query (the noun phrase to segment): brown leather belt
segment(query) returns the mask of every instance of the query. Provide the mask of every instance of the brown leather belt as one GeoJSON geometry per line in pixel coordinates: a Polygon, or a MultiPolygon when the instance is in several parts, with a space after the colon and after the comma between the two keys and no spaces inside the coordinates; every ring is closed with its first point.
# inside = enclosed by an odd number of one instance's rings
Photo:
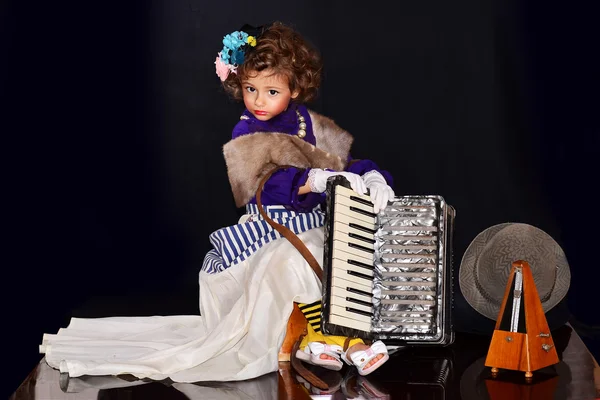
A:
{"type": "MultiPolygon", "coordinates": [[[[291,166],[281,166],[275,168],[267,173],[263,178],[260,183],[256,193],[256,200],[260,215],[276,230],[294,246],[306,260],[320,280],[322,281],[322,269],[310,251],[295,233],[286,227],[272,220],[265,212],[261,202],[261,195],[264,185],[274,172],[281,169],[289,168],[291,166]]],[[[290,357],[292,366],[296,371],[301,376],[312,385],[322,390],[328,390],[329,386],[322,380],[304,366],[300,360],[296,357],[296,353],[299,349],[300,342],[302,341],[304,335],[300,335],[293,347],[290,357]]]]}

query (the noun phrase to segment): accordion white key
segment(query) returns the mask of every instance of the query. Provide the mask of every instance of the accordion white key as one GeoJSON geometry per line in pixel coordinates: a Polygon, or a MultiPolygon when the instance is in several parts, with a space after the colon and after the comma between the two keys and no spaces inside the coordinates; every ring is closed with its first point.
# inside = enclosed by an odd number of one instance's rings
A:
{"type": "Polygon", "coordinates": [[[344,177],[334,177],[328,182],[327,191],[323,277],[322,331],[327,334],[385,340],[387,344],[410,345],[450,345],[454,340],[452,321],[453,277],[452,254],[452,240],[455,211],[441,196],[398,196],[391,200],[385,210],[375,215],[369,196],[361,196],[352,190],[344,177]]]}

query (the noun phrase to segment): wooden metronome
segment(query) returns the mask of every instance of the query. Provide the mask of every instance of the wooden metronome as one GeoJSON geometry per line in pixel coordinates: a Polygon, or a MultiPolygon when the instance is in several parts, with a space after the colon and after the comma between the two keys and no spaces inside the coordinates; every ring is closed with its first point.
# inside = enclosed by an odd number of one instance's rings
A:
{"type": "Polygon", "coordinates": [[[531,379],[534,371],[559,362],[558,357],[542,305],[535,284],[530,266],[526,261],[519,260],[512,263],[512,267],[485,362],[485,366],[492,367],[492,376],[496,376],[500,368],[525,372],[525,378],[531,379]]]}

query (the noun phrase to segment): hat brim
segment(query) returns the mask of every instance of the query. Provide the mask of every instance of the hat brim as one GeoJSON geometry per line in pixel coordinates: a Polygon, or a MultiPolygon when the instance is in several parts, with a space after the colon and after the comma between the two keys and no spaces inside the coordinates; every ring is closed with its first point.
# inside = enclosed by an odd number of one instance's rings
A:
{"type": "MultiPolygon", "coordinates": [[[[544,241],[546,245],[554,249],[553,253],[556,254],[556,279],[550,295],[542,304],[543,310],[547,312],[557,305],[566,295],[569,289],[571,276],[569,266],[565,255],[558,243],[544,231],[526,224],[504,223],[489,227],[477,235],[465,252],[460,265],[459,274],[459,286],[464,297],[471,307],[489,319],[497,320],[503,298],[496,298],[491,301],[480,292],[476,280],[476,266],[480,255],[488,242],[500,231],[511,225],[525,225],[536,235],[536,240],[544,241]]],[[[544,269],[531,269],[535,281],[543,280],[544,269]]],[[[522,254],[515,255],[515,261],[522,259],[526,261],[522,254]]],[[[513,265],[507,265],[507,269],[511,269],[513,265]]],[[[531,249],[533,253],[537,249],[531,249]]],[[[511,248],[505,250],[510,252],[511,248]]]]}

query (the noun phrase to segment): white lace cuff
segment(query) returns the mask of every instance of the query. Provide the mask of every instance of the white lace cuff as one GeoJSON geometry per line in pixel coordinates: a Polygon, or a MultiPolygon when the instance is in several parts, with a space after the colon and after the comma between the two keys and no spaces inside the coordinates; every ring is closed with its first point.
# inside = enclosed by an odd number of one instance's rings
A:
{"type": "Polygon", "coordinates": [[[311,192],[318,192],[318,191],[315,185],[315,176],[318,170],[319,169],[311,169],[309,172],[307,182],[309,185],[311,192]]]}

